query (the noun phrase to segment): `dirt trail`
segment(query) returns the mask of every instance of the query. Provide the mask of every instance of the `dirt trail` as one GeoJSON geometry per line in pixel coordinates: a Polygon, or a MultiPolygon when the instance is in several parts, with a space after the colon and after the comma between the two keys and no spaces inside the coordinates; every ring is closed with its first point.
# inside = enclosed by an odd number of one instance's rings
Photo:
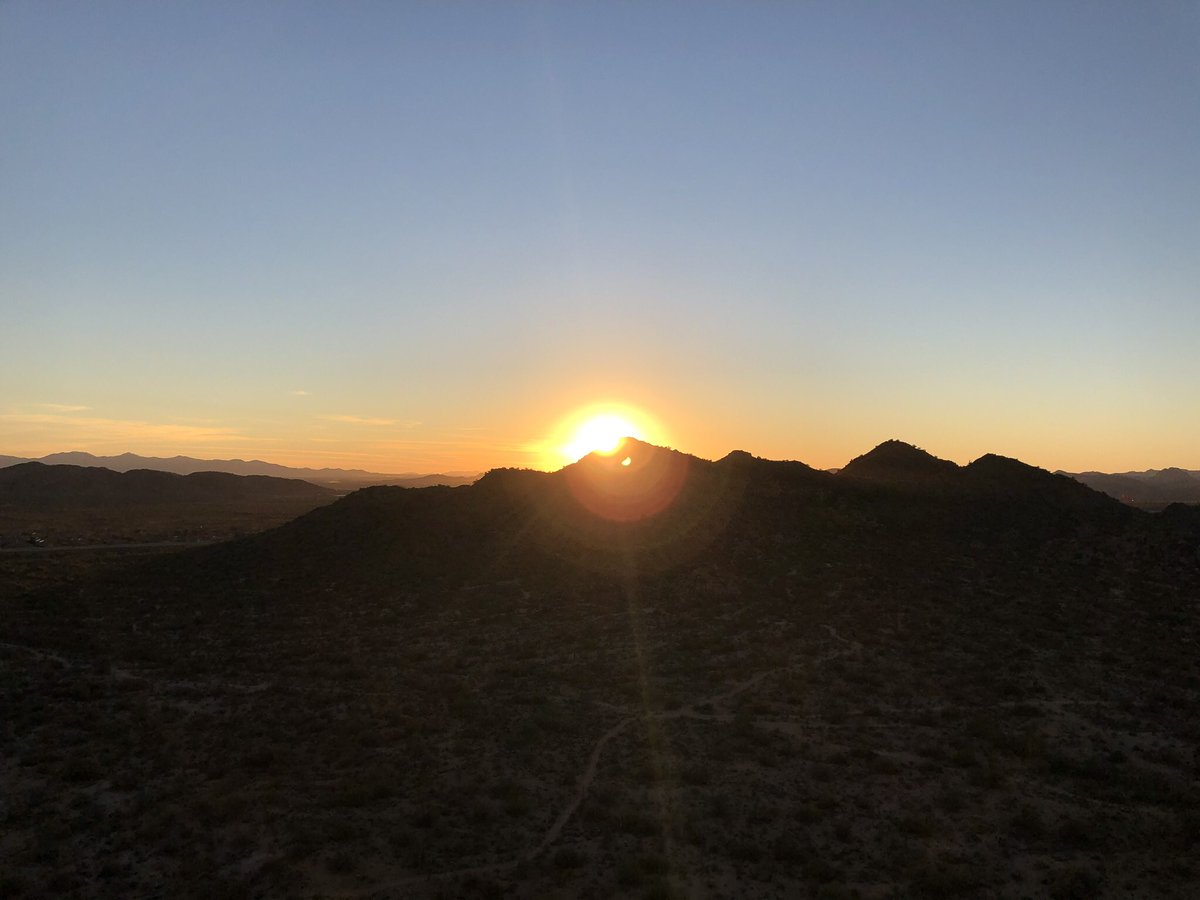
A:
{"type": "MultiPolygon", "coordinates": [[[[538,844],[524,855],[523,860],[532,860],[542,853],[558,838],[585,798],[594,780],[600,758],[606,745],[639,718],[649,721],[664,721],[685,718],[706,718],[695,709],[700,706],[714,706],[724,703],[754,687],[770,676],[804,667],[824,664],[848,651],[835,651],[812,660],[790,666],[778,667],[762,671],[730,687],[674,710],[633,715],[621,720],[602,735],[594,744],[574,795],[538,844]]],[[[833,637],[851,647],[853,652],[861,651],[861,645],[843,638],[830,626],[824,626],[833,637]]]]}
{"type": "Polygon", "coordinates": [[[615,724],[598,739],[594,746],[573,797],[551,826],[537,846],[525,854],[524,859],[531,860],[539,855],[560,836],[563,829],[582,803],[594,779],[600,758],[606,744],[632,724],[636,717],[630,716],[615,724]]]}
{"type": "Polygon", "coordinates": [[[842,637],[833,627],[825,625],[825,629],[837,640],[851,649],[834,651],[796,665],[777,667],[760,672],[734,685],[675,710],[628,715],[612,726],[594,742],[573,795],[537,844],[513,860],[410,877],[380,883],[364,888],[338,892],[338,896],[372,896],[408,886],[440,880],[505,871],[535,859],[543,853],[558,839],[585,799],[595,779],[600,759],[607,744],[639,719],[663,721],[687,718],[708,721],[723,721],[732,718],[698,713],[695,707],[721,704],[750,689],[772,675],[815,665],[822,665],[849,652],[861,652],[861,645],[842,637]]]}

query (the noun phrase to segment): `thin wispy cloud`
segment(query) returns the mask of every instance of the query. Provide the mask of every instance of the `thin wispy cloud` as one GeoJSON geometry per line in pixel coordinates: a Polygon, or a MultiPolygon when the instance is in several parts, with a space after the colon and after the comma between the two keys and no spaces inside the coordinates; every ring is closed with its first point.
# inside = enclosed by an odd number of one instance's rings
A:
{"type": "Polygon", "coordinates": [[[363,417],[352,415],[329,415],[320,417],[324,420],[343,423],[374,426],[394,426],[400,424],[397,420],[383,418],[363,417]]]}
{"type": "Polygon", "coordinates": [[[290,392],[291,395],[300,397],[309,396],[311,394],[307,391],[302,389],[298,389],[290,392]]]}
{"type": "Polygon", "coordinates": [[[36,408],[49,411],[55,413],[75,413],[87,411],[91,409],[91,407],[84,405],[49,403],[42,403],[40,404],[34,404],[36,408]]]}
{"type": "Polygon", "coordinates": [[[354,415],[327,415],[320,417],[322,420],[350,424],[372,426],[385,426],[409,429],[421,426],[422,422],[414,420],[401,420],[373,417],[366,417],[354,415]]]}

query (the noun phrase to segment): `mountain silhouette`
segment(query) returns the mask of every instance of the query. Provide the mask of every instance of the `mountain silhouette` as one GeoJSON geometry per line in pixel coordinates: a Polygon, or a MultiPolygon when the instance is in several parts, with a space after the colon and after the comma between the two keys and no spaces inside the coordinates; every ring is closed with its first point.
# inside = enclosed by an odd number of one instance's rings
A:
{"type": "Polygon", "coordinates": [[[867,453],[853,459],[837,473],[838,477],[894,484],[927,484],[943,481],[957,472],[959,468],[955,463],[940,459],[921,449],[896,439],[891,439],[880,444],[867,453]]]}
{"type": "Polygon", "coordinates": [[[216,472],[205,472],[183,475],[147,470],[134,470],[118,473],[105,468],[68,465],[47,465],[40,462],[28,462],[0,469],[0,504],[35,504],[45,507],[96,505],[118,506],[154,504],[158,505],[256,499],[268,500],[289,499],[324,501],[332,495],[327,489],[299,480],[260,476],[242,476],[216,472]]]}
{"type": "Polygon", "coordinates": [[[1152,507],[1163,506],[1170,503],[1200,503],[1200,478],[1196,473],[1175,467],[1165,469],[1116,474],[1110,474],[1090,471],[1076,474],[1064,473],[1096,490],[1101,491],[1124,502],[1152,507]]]}
{"type": "Polygon", "coordinates": [[[1147,478],[1145,483],[1153,487],[1156,492],[1186,499],[1192,502],[1200,502],[1200,478],[1189,472],[1177,467],[1172,467],[1155,471],[1147,478]]]}
{"type": "Polygon", "coordinates": [[[391,484],[408,487],[423,487],[439,484],[454,485],[470,483],[478,476],[472,475],[423,474],[417,473],[383,474],[356,469],[322,468],[318,469],[292,467],[256,460],[227,459],[223,460],[200,459],[184,456],[167,458],[142,456],[128,452],[113,456],[98,456],[82,451],[65,451],[46,455],[36,460],[0,456],[0,467],[31,461],[41,462],[48,465],[68,465],[105,468],[119,473],[142,469],[185,475],[207,472],[221,472],[238,475],[258,475],[305,480],[320,485],[343,489],[375,484],[391,484]]]}
{"type": "Polygon", "coordinates": [[[277,529],[211,549],[197,559],[206,569],[246,583],[283,582],[310,586],[330,577],[377,587],[413,581],[447,585],[474,577],[514,577],[523,572],[589,572],[616,579],[668,572],[706,561],[740,573],[789,565],[789,560],[820,557],[861,560],[871,549],[906,566],[973,542],[1039,552],[1055,541],[1073,541],[1081,527],[1112,534],[1133,525],[1138,512],[1073,480],[1006,458],[989,454],[962,468],[898,441],[885,443],[833,476],[800,462],[763,460],[739,451],[715,462],[629,438],[612,454],[592,453],[554,473],[515,469],[493,469],[471,486],[409,490],[384,486],[364,488],[277,529]]]}

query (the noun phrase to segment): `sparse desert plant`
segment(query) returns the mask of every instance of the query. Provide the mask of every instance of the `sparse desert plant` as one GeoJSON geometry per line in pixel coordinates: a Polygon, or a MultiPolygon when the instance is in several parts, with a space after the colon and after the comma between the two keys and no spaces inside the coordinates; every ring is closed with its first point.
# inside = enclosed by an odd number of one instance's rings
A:
{"type": "Polygon", "coordinates": [[[698,763],[693,762],[682,767],[681,773],[681,779],[684,784],[694,786],[700,786],[709,784],[711,780],[711,775],[708,767],[698,763]]]}
{"type": "Polygon", "coordinates": [[[555,852],[552,858],[552,862],[555,867],[559,869],[577,869],[583,866],[587,862],[587,857],[584,853],[577,849],[572,847],[562,847],[555,852]]]}
{"type": "Polygon", "coordinates": [[[1051,875],[1048,890],[1050,896],[1056,900],[1088,900],[1098,896],[1103,884],[1102,873],[1093,865],[1081,862],[1067,865],[1060,868],[1051,875]]]}
{"type": "Polygon", "coordinates": [[[856,890],[842,883],[831,881],[826,881],[819,886],[815,896],[820,900],[856,900],[860,895],[856,890]]]}
{"type": "Polygon", "coordinates": [[[1061,820],[1056,829],[1056,837],[1060,844],[1073,848],[1087,846],[1094,842],[1094,828],[1079,815],[1068,815],[1061,820]]]}
{"type": "Polygon", "coordinates": [[[716,792],[709,795],[707,805],[707,812],[710,817],[722,821],[726,821],[733,815],[733,805],[728,795],[724,792],[716,792]]]}
{"type": "Polygon", "coordinates": [[[625,858],[620,861],[616,870],[616,879],[619,885],[626,887],[632,887],[642,882],[644,875],[638,860],[631,858],[625,858]]]}
{"type": "Polygon", "coordinates": [[[970,866],[959,863],[939,862],[928,862],[917,869],[913,874],[911,885],[913,894],[919,897],[942,898],[955,897],[974,892],[979,886],[979,875],[970,866]]]}
{"type": "Polygon", "coordinates": [[[620,812],[617,817],[617,824],[619,829],[626,834],[644,836],[652,835],[659,830],[653,819],[641,812],[634,810],[627,809],[620,812]]]}
{"type": "Polygon", "coordinates": [[[1044,837],[1046,830],[1044,818],[1038,808],[1029,804],[1024,804],[1013,816],[1010,823],[1010,830],[1013,835],[1023,840],[1030,841],[1035,841],[1044,837]]]}
{"type": "Polygon", "coordinates": [[[1177,832],[1184,848],[1191,848],[1200,842],[1200,811],[1194,810],[1188,810],[1177,814],[1177,832]]]}

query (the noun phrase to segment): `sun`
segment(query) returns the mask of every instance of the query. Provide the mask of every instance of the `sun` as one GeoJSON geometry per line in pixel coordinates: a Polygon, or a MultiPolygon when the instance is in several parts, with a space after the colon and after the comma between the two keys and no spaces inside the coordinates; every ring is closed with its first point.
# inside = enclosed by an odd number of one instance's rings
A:
{"type": "Polygon", "coordinates": [[[640,410],[622,405],[605,404],[580,409],[564,419],[556,430],[558,438],[552,443],[562,464],[573,462],[593,452],[608,455],[618,451],[622,438],[631,437],[651,443],[662,443],[661,429],[652,418],[640,410]]]}
{"type": "Polygon", "coordinates": [[[563,448],[563,452],[571,459],[577,459],[592,452],[608,455],[617,450],[623,437],[631,437],[644,439],[637,426],[625,417],[615,414],[600,414],[587,419],[577,427],[568,444],[563,448]]]}

